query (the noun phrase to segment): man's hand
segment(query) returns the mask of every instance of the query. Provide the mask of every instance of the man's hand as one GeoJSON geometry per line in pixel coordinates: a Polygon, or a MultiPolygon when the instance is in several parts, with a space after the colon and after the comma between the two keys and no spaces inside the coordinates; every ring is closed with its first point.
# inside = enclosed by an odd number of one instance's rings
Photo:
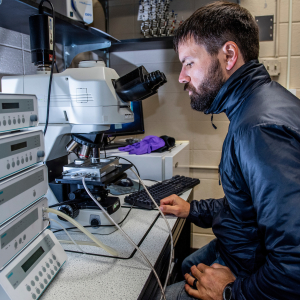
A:
{"type": "Polygon", "coordinates": [[[223,266],[219,264],[215,263],[210,267],[204,264],[200,264],[191,268],[192,276],[188,274],[185,274],[185,278],[188,284],[185,285],[185,289],[189,295],[195,298],[205,300],[223,300],[223,291],[227,284],[235,281],[235,277],[228,267],[223,266]],[[199,281],[196,284],[197,290],[192,288],[195,278],[199,281]]]}
{"type": "Polygon", "coordinates": [[[178,217],[185,218],[189,215],[190,209],[190,204],[183,199],[178,196],[174,194],[170,196],[165,198],[160,201],[160,208],[162,212],[166,215],[167,214],[172,214],[178,217]]]}

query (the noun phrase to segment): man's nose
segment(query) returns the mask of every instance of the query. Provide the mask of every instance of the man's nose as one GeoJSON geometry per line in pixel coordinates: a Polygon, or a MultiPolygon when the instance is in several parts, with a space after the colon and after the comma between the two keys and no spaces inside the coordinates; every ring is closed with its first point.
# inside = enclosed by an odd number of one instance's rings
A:
{"type": "Polygon", "coordinates": [[[189,83],[191,80],[190,76],[187,75],[184,70],[181,70],[181,72],[179,76],[179,82],[182,83],[189,83]]]}

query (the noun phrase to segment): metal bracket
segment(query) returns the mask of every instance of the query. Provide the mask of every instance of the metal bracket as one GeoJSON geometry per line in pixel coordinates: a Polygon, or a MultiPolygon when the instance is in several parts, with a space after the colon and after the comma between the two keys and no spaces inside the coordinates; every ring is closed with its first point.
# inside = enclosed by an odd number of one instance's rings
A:
{"type": "Polygon", "coordinates": [[[274,15],[268,15],[266,16],[256,16],[255,19],[258,25],[259,29],[259,40],[262,41],[273,41],[273,37],[274,21],[274,15]]]}
{"type": "Polygon", "coordinates": [[[94,44],[76,45],[74,44],[70,46],[63,46],[64,60],[64,69],[65,69],[70,66],[71,63],[75,56],[80,53],[90,51],[95,51],[97,50],[109,48],[111,46],[111,42],[110,41],[106,41],[108,42],[94,44]]]}

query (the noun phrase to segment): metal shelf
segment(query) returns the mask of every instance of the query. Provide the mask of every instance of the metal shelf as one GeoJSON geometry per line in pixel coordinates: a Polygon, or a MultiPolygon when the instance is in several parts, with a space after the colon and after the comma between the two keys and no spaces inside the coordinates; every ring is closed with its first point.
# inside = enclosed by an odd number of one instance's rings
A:
{"type": "Polygon", "coordinates": [[[147,38],[121,40],[121,43],[112,43],[111,48],[110,46],[109,52],[113,52],[132,51],[146,50],[161,49],[173,49],[173,39],[172,35],[167,37],[147,38]]]}
{"type": "MultiPolygon", "coordinates": [[[[68,46],[73,44],[77,45],[82,44],[92,44],[101,43],[109,45],[112,42],[118,42],[118,40],[106,33],[96,29],[89,27],[78,21],[73,20],[62,15],[56,12],[56,42],[68,46]]],[[[33,15],[38,13],[38,8],[39,4],[31,0],[3,0],[0,6],[0,27],[1,27],[26,34],[29,34],[29,16],[33,15]]],[[[45,7],[45,11],[51,15],[51,10],[45,7]]],[[[46,7],[47,3],[45,3],[46,7]]]]}
{"type": "MultiPolygon", "coordinates": [[[[109,48],[112,42],[117,43],[120,41],[104,32],[85,25],[81,22],[70,19],[56,12],[55,14],[56,20],[56,43],[62,44],[64,48],[66,65],[68,66],[74,57],[76,55],[81,52],[109,48]]],[[[0,6],[0,27],[26,34],[29,34],[29,18],[30,16],[38,13],[39,4],[32,0],[3,0],[0,6]]],[[[50,15],[51,14],[51,10],[47,8],[47,4],[46,2],[44,11],[50,15]]]]}

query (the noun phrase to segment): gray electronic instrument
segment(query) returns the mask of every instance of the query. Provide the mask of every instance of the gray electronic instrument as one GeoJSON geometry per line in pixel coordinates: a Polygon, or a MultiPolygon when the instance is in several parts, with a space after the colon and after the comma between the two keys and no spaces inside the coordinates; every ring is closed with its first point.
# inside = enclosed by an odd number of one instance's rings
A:
{"type": "Polygon", "coordinates": [[[8,265],[0,272],[0,300],[33,300],[38,299],[58,272],[67,259],[66,254],[56,238],[50,230],[46,229],[8,265]]]}
{"type": "Polygon", "coordinates": [[[12,218],[17,214],[36,201],[46,194],[48,188],[48,184],[47,167],[44,165],[38,165],[6,179],[0,182],[0,225],[12,218]]]}
{"type": "Polygon", "coordinates": [[[0,135],[0,179],[4,178],[27,168],[42,161],[45,155],[44,137],[42,130],[35,130],[33,131],[25,131],[16,133],[0,135]]]}
{"type": "Polygon", "coordinates": [[[0,132],[6,132],[15,130],[19,130],[24,128],[33,127],[38,125],[38,110],[37,99],[35,95],[14,94],[10,94],[0,93],[0,132]]]}
{"type": "Polygon", "coordinates": [[[43,209],[48,207],[48,202],[47,198],[42,198],[13,219],[5,224],[0,228],[0,271],[34,239],[49,225],[49,221],[43,218],[48,218],[48,213],[44,212],[43,213],[43,209]]]}

